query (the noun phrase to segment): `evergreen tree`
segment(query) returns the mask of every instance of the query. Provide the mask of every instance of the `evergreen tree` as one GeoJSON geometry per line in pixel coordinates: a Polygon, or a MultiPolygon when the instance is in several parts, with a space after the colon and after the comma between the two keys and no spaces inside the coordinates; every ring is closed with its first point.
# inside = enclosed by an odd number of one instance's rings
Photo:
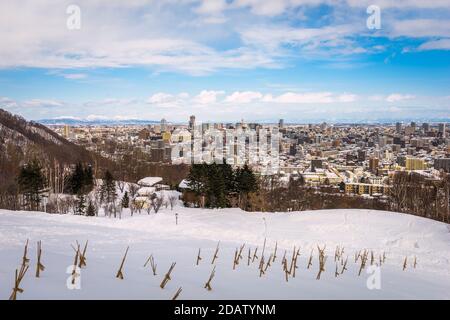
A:
{"type": "Polygon", "coordinates": [[[125,191],[124,195],[121,201],[122,208],[129,208],[129,204],[130,200],[128,195],[128,191],[125,191]]]}
{"type": "Polygon", "coordinates": [[[208,166],[207,183],[207,206],[210,207],[217,208],[228,207],[228,202],[226,192],[226,185],[223,173],[222,165],[214,163],[208,166]]]}
{"type": "Polygon", "coordinates": [[[92,201],[90,200],[89,200],[86,212],[86,216],[96,216],[97,212],[97,211],[92,201]]]}
{"type": "Polygon", "coordinates": [[[251,168],[246,164],[241,168],[237,168],[235,177],[236,183],[236,190],[239,194],[239,205],[244,204],[245,208],[247,205],[248,194],[257,191],[258,187],[256,177],[253,172],[251,168]]]}
{"type": "Polygon", "coordinates": [[[89,165],[84,169],[84,176],[83,174],[84,180],[83,178],[85,192],[87,193],[93,190],[94,184],[94,177],[92,167],[93,166],[89,165]]]}
{"type": "Polygon", "coordinates": [[[114,178],[111,173],[107,170],[105,173],[103,178],[103,182],[101,190],[103,200],[108,204],[114,203],[116,199],[117,195],[116,191],[116,187],[114,178]]]}
{"type": "Polygon", "coordinates": [[[251,168],[246,164],[242,167],[243,168],[237,170],[236,179],[236,187],[237,191],[243,194],[247,194],[251,192],[253,192],[257,190],[257,182],[256,177],[251,168]]]}
{"type": "Polygon", "coordinates": [[[78,196],[78,200],[76,206],[76,214],[79,215],[83,215],[85,214],[86,204],[85,195],[81,193],[78,196]]]}
{"type": "Polygon", "coordinates": [[[81,162],[76,164],[75,169],[72,173],[67,179],[66,185],[65,192],[72,194],[79,194],[81,193],[85,194],[89,192],[93,189],[94,183],[92,168],[91,166],[84,167],[81,162]]]}
{"type": "Polygon", "coordinates": [[[42,199],[42,195],[45,191],[46,184],[46,180],[42,171],[42,167],[36,159],[27,165],[22,167],[19,173],[18,180],[18,184],[20,192],[24,195],[25,205],[31,210],[38,210],[40,203],[42,199]]]}

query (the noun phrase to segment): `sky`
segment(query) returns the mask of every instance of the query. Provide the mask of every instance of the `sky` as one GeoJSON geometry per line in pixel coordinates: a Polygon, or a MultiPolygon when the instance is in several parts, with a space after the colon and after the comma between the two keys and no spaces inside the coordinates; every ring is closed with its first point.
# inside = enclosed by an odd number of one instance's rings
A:
{"type": "Polygon", "coordinates": [[[450,0],[379,0],[132,0],[1,0],[0,5],[0,107],[31,120],[70,117],[84,119],[136,119],[157,120],[164,118],[171,122],[187,122],[191,113],[200,121],[276,121],[281,118],[288,122],[380,121],[450,119],[450,0]]]}

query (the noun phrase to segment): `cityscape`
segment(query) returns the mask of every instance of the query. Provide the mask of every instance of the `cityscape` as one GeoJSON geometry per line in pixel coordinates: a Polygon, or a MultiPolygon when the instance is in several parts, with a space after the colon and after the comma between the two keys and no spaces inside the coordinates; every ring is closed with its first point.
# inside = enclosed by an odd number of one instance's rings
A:
{"type": "Polygon", "coordinates": [[[360,316],[371,310],[386,310],[384,300],[415,300],[398,308],[398,318],[416,315],[424,300],[450,300],[450,2],[446,0],[101,0],[1,0],[0,13],[0,299],[4,312],[35,318],[46,306],[52,315],[61,316],[47,300],[77,300],[66,307],[79,317],[91,305],[104,316],[130,317],[136,311],[157,319],[226,319],[231,318],[290,319],[308,309],[325,318],[344,312],[360,316]],[[32,307],[22,308],[15,300],[33,300],[32,307]],[[365,300],[378,300],[377,304],[364,305],[365,300]]]}
{"type": "MultiPolygon", "coordinates": [[[[236,123],[206,123],[198,125],[203,135],[211,128],[222,132],[240,130],[265,130],[272,127],[279,128],[279,160],[275,171],[270,173],[278,175],[288,183],[289,178],[301,175],[307,184],[313,186],[327,185],[336,187],[345,193],[377,197],[389,194],[389,179],[398,171],[416,172],[431,181],[440,181],[442,172],[450,173],[450,140],[448,136],[448,128],[446,123],[399,123],[381,125],[334,125],[325,123],[300,125],[286,124],[282,118],[277,124],[267,125],[242,122],[236,123]]],[[[159,124],[140,126],[83,126],[55,125],[50,127],[63,137],[105,157],[114,160],[119,160],[126,154],[138,152],[145,155],[140,161],[168,163],[179,163],[177,158],[172,158],[173,149],[180,143],[187,143],[191,148],[191,140],[195,124],[195,116],[191,116],[186,125],[170,124],[163,118],[159,124]]],[[[254,170],[262,175],[268,172],[258,162],[254,170]]]]}

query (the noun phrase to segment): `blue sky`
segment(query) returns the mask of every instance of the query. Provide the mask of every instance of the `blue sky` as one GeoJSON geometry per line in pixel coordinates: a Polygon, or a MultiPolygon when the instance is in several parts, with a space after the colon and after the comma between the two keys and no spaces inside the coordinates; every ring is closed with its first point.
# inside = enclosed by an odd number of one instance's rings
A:
{"type": "Polygon", "coordinates": [[[396,120],[450,118],[450,7],[448,0],[419,1],[415,0],[379,1],[329,0],[130,0],[81,0],[77,1],[33,0],[17,1],[7,0],[0,3],[0,107],[32,119],[65,117],[88,118],[114,118],[167,119],[174,122],[185,121],[191,113],[201,121],[274,121],[280,118],[293,122],[391,119],[396,120]],[[370,30],[365,23],[370,15],[366,12],[368,5],[377,5],[380,9],[381,29],[370,30]],[[71,3],[80,9],[80,29],[70,30],[66,22],[75,16],[65,11],[71,3]]]}

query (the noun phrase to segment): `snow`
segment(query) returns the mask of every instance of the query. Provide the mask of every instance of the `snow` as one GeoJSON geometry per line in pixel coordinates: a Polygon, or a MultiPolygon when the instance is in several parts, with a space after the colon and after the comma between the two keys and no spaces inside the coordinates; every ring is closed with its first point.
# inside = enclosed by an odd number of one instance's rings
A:
{"type": "Polygon", "coordinates": [[[163,180],[161,177],[146,177],[138,181],[138,185],[146,187],[151,187],[160,182],[163,180]]]}
{"type": "Polygon", "coordinates": [[[156,192],[156,188],[154,187],[141,187],[137,192],[138,195],[141,196],[149,196],[156,192]]]}
{"type": "Polygon", "coordinates": [[[0,299],[8,299],[13,285],[14,271],[21,262],[25,241],[30,240],[28,254],[31,266],[20,285],[25,291],[18,295],[18,299],[171,299],[180,286],[183,290],[179,299],[422,299],[450,299],[450,227],[446,224],[415,216],[390,212],[363,210],[328,210],[282,213],[249,213],[236,209],[212,210],[180,207],[178,203],[173,210],[164,207],[156,214],[143,211],[132,216],[125,210],[121,219],[0,210],[0,299]],[[386,262],[381,268],[381,290],[369,290],[365,284],[370,275],[364,271],[358,276],[359,264],[354,264],[354,253],[362,249],[372,250],[376,256],[386,251],[386,262]],[[87,266],[81,270],[81,290],[68,290],[66,280],[71,276],[65,271],[73,262],[74,252],[71,246],[78,240],[83,245],[88,239],[87,266]],[[259,258],[265,237],[267,239],[266,256],[273,252],[276,240],[278,244],[277,258],[266,274],[259,278],[258,262],[247,265],[248,248],[254,249],[258,246],[259,258]],[[289,258],[294,246],[300,247],[297,275],[286,283],[280,261],[286,249],[289,258]],[[315,279],[318,269],[317,249],[314,253],[313,267],[306,269],[311,249],[326,245],[327,262],[320,281],[315,279]],[[334,251],[337,245],[343,246],[348,257],[348,271],[335,278],[334,251]],[[46,268],[40,278],[34,278],[37,240],[42,240],[42,261],[46,268]],[[212,281],[212,292],[203,288],[213,267],[211,261],[218,241],[220,241],[215,277],[212,281]],[[127,246],[131,246],[124,267],[124,281],[114,278],[127,246]],[[158,287],[171,262],[177,262],[171,277],[165,289],[158,287]],[[232,269],[234,252],[244,243],[243,257],[236,269],[232,269]],[[142,267],[152,253],[157,266],[157,276],[153,276],[150,267],[142,267]],[[201,248],[202,261],[196,266],[197,251],[201,248]],[[403,271],[404,257],[408,257],[408,267],[403,271]],[[411,266],[415,256],[417,260],[417,268],[411,266]]]}
{"type": "Polygon", "coordinates": [[[178,186],[181,189],[188,189],[189,187],[189,180],[185,179],[183,179],[178,186]]]}

